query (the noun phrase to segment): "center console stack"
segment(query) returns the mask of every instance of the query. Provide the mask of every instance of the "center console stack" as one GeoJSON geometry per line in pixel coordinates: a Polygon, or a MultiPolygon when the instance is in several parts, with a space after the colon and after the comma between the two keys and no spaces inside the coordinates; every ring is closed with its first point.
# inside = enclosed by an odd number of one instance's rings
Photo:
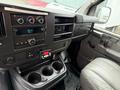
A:
{"type": "Polygon", "coordinates": [[[64,62],[65,57],[64,57],[60,54],[69,46],[73,32],[74,22],[74,16],[62,15],[54,13],[38,11],[39,10],[34,10],[28,9],[8,7],[2,6],[4,7],[0,7],[0,22],[1,20],[0,24],[0,54],[1,52],[0,59],[0,67],[5,68],[9,68],[13,85],[15,89],[16,90],[39,90],[37,89],[45,90],[52,86],[64,78],[66,74],[66,70],[67,70],[65,65],[64,62]]]}
{"type": "Polygon", "coordinates": [[[45,21],[46,16],[44,15],[37,15],[23,14],[13,13],[15,14],[11,14],[12,29],[13,33],[14,43],[15,49],[25,48],[28,47],[36,45],[44,44],[45,39],[46,27],[46,19],[45,21]]]}
{"type": "Polygon", "coordinates": [[[37,90],[41,89],[42,90],[46,90],[48,89],[64,78],[66,74],[66,70],[67,70],[62,57],[58,55],[55,55],[50,57],[46,59],[45,59],[41,62],[34,62],[27,64],[21,65],[20,67],[16,67],[15,69],[10,70],[10,72],[12,76],[12,80],[14,87],[15,90],[37,90]]]}

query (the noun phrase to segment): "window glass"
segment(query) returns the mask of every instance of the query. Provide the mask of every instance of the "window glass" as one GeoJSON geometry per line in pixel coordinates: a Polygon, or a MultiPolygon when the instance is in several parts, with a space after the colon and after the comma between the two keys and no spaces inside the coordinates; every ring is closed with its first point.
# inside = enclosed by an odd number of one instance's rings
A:
{"type": "Polygon", "coordinates": [[[120,22],[119,18],[120,18],[119,6],[120,0],[106,0],[106,7],[112,8],[111,9],[111,13],[108,21],[106,22],[108,23],[102,24],[97,24],[97,26],[106,30],[112,32],[116,34],[119,34],[120,36],[120,22]]]}

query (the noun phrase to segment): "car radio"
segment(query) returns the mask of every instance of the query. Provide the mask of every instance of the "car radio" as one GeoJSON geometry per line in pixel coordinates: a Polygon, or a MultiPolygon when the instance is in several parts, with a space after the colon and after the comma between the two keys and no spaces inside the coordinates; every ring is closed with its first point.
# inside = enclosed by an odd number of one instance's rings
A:
{"type": "Polygon", "coordinates": [[[15,40],[14,41],[15,49],[18,49],[27,47],[36,45],[43,44],[45,39],[46,24],[45,20],[45,16],[43,15],[37,15],[21,14],[11,14],[11,20],[12,26],[13,36],[15,40]]]}

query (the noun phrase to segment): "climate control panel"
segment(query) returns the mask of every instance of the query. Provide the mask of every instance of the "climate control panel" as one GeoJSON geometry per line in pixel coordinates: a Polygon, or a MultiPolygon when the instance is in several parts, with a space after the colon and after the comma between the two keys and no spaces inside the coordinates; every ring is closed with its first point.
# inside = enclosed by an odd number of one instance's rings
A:
{"type": "Polygon", "coordinates": [[[44,44],[45,38],[45,33],[47,28],[46,24],[45,20],[46,22],[46,16],[44,15],[38,15],[22,14],[11,14],[11,18],[12,28],[14,40],[15,49],[19,49],[33,46],[37,45],[44,44]]]}
{"type": "Polygon", "coordinates": [[[34,24],[38,25],[38,24],[42,25],[45,24],[45,16],[35,15],[26,15],[16,14],[12,14],[11,16],[12,20],[12,24],[15,25],[29,25],[34,24]]]}

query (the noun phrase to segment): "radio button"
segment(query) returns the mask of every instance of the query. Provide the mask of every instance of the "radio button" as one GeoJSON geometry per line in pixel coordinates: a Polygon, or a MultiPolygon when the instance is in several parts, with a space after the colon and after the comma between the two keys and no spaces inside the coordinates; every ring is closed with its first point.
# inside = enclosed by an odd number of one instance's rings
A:
{"type": "Polygon", "coordinates": [[[25,41],[24,44],[27,44],[29,42],[25,41]]]}
{"type": "Polygon", "coordinates": [[[17,43],[15,44],[18,46],[21,44],[17,43]]]}
{"type": "Polygon", "coordinates": [[[43,32],[46,30],[43,26],[41,29],[42,33],[43,32]]]}
{"type": "Polygon", "coordinates": [[[29,45],[31,45],[31,46],[36,44],[36,39],[34,38],[30,39],[27,40],[29,45]]]}
{"type": "Polygon", "coordinates": [[[19,43],[22,45],[25,43],[21,42],[19,43]]]}

